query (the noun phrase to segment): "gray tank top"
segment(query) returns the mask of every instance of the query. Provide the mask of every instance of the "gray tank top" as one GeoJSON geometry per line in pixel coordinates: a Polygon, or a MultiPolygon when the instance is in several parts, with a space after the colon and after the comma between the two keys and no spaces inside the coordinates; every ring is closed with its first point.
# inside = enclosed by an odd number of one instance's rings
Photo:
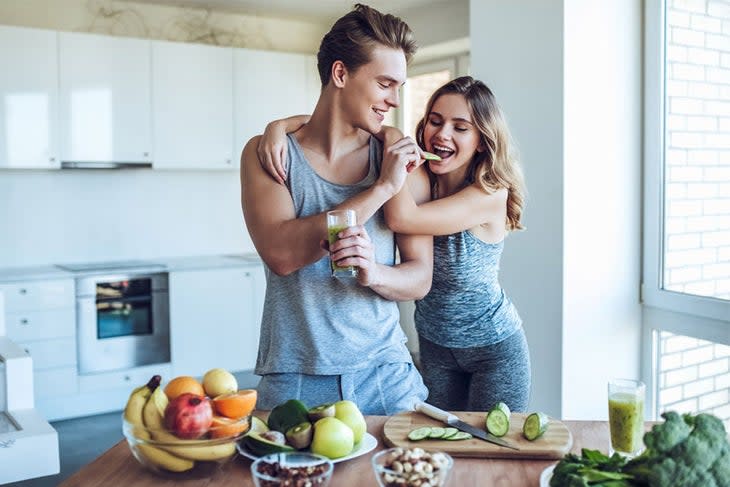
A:
{"type": "Polygon", "coordinates": [[[499,264],[504,242],[493,244],[483,242],[467,230],[456,234],[434,237],[434,259],[433,280],[431,290],[423,299],[416,302],[415,323],[418,333],[428,340],[444,347],[463,348],[491,345],[507,338],[521,327],[521,320],[515,308],[504,292],[498,280],[499,264]]]}
{"type": "MultiPolygon", "coordinates": [[[[399,312],[396,302],[387,300],[368,288],[359,285],[355,279],[331,278],[329,257],[325,256],[320,260],[286,276],[278,276],[266,267],[267,284],[256,369],[256,374],[291,373],[338,375],[386,363],[411,362],[411,357],[405,345],[406,337],[399,325],[399,312]]],[[[368,188],[377,180],[382,150],[381,143],[371,136],[369,151],[369,172],[363,180],[351,185],[340,185],[325,180],[312,169],[295,137],[288,135],[287,185],[292,197],[297,217],[305,217],[326,211],[368,188]]],[[[376,261],[386,265],[395,265],[395,236],[386,226],[382,211],[380,210],[364,224],[375,247],[376,261]]],[[[326,228],[322,227],[322,239],[326,239],[326,228]]]]}

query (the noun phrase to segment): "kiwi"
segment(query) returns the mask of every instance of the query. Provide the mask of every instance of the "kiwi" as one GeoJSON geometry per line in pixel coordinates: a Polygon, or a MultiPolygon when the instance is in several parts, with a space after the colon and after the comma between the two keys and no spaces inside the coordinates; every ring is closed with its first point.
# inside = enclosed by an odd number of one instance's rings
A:
{"type": "Polygon", "coordinates": [[[334,417],[336,412],[334,403],[326,403],[314,407],[308,410],[308,416],[310,421],[314,422],[325,417],[334,417]]]}
{"type": "Polygon", "coordinates": [[[286,439],[288,444],[299,450],[307,448],[311,444],[313,436],[313,428],[311,423],[307,422],[303,422],[289,429],[286,433],[286,439]]]}

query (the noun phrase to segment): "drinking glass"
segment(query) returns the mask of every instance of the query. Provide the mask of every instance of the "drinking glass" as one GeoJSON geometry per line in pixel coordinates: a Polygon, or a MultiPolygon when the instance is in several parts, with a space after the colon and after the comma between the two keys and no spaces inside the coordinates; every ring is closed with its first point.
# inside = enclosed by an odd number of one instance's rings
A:
{"type": "Polygon", "coordinates": [[[608,399],[610,434],[610,445],[609,453],[617,452],[628,457],[633,457],[639,454],[643,449],[644,415],[645,384],[640,381],[625,379],[611,379],[608,384],[608,399]]]}
{"type": "MultiPolygon", "coordinates": [[[[328,240],[331,247],[338,239],[337,234],[345,229],[356,225],[356,212],[350,208],[343,210],[335,210],[327,212],[327,218],[328,240]]],[[[357,277],[357,267],[353,266],[340,266],[330,259],[331,265],[332,277],[357,277]]]]}

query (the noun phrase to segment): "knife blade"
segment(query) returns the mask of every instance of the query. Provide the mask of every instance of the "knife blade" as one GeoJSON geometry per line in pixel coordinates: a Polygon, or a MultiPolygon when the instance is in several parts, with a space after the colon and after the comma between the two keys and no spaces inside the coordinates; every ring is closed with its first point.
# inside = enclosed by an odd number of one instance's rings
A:
{"type": "Polygon", "coordinates": [[[415,405],[415,410],[460,430],[471,434],[472,436],[497,445],[519,451],[519,448],[504,440],[458,419],[454,414],[450,413],[425,402],[422,402],[415,405]]]}

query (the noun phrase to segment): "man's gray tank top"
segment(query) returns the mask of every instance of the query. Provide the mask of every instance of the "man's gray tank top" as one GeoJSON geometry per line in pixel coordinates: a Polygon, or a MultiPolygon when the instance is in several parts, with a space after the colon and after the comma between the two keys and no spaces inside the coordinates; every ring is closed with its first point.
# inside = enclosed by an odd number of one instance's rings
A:
{"type": "Polygon", "coordinates": [[[434,263],[432,287],[427,296],[417,302],[414,320],[418,333],[430,341],[444,347],[459,348],[479,347],[494,344],[507,338],[521,328],[521,320],[515,308],[504,292],[498,280],[499,265],[504,242],[492,244],[483,242],[467,230],[455,234],[434,237],[434,263]]]}
{"type": "MultiPolygon", "coordinates": [[[[399,324],[399,312],[396,302],[387,300],[368,288],[360,285],[352,278],[331,278],[329,255],[319,260],[286,276],[278,276],[266,267],[267,284],[257,362],[255,373],[261,375],[275,373],[297,373],[327,375],[338,375],[386,363],[411,362],[411,357],[405,345],[406,337],[399,324]]],[[[326,211],[373,185],[377,179],[382,152],[381,143],[371,136],[369,150],[369,172],[363,180],[351,185],[340,185],[325,180],[315,172],[306,159],[295,137],[291,133],[288,137],[288,186],[298,219],[326,211]]],[[[381,209],[364,224],[374,245],[377,263],[393,266],[395,261],[395,237],[385,224],[383,214],[381,209]]],[[[322,240],[327,238],[326,228],[322,226],[322,240]]]]}

